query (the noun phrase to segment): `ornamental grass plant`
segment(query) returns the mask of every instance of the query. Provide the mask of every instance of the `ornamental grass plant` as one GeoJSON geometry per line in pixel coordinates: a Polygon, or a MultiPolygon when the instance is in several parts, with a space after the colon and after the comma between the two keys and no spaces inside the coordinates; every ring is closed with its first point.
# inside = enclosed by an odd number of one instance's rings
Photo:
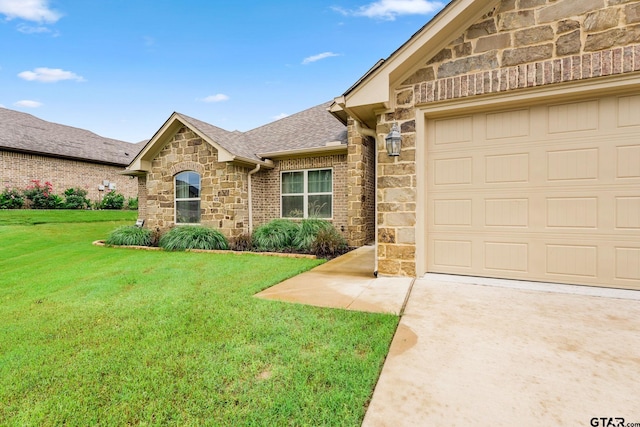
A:
{"type": "Polygon", "coordinates": [[[108,237],[104,242],[108,245],[151,246],[152,244],[152,234],[151,230],[133,225],[120,226],[110,233],[108,237]]]}
{"type": "Polygon", "coordinates": [[[300,224],[297,232],[293,240],[293,245],[297,250],[307,252],[311,251],[311,247],[316,238],[316,237],[321,230],[335,230],[332,224],[328,221],[321,219],[311,218],[309,219],[303,219],[300,224]]]}
{"type": "Polygon", "coordinates": [[[229,243],[225,236],[218,230],[212,228],[201,226],[176,226],[163,235],[158,242],[159,246],[170,251],[183,251],[189,249],[220,250],[225,250],[229,249],[229,243]]]}
{"type": "Polygon", "coordinates": [[[284,219],[275,219],[256,228],[253,233],[253,244],[255,249],[259,251],[269,251],[273,252],[278,251],[285,251],[293,246],[293,242],[294,238],[298,232],[299,228],[298,224],[290,220],[284,219]]]}
{"type": "Polygon", "coordinates": [[[332,258],[346,253],[349,249],[345,238],[333,227],[319,230],[314,240],[311,245],[311,252],[318,257],[325,258],[332,258]]]}

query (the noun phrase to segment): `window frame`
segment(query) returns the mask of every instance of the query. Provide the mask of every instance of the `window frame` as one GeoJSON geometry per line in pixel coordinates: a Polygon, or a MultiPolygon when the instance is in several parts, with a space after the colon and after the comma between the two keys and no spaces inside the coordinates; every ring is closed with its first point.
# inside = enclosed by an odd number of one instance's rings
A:
{"type": "Polygon", "coordinates": [[[327,195],[331,196],[331,207],[330,216],[325,218],[319,218],[326,220],[333,220],[334,216],[334,203],[335,205],[334,188],[335,176],[333,167],[319,167],[321,168],[300,169],[284,170],[280,172],[279,190],[280,196],[280,218],[285,219],[300,220],[309,218],[308,209],[308,204],[309,196],[327,195]],[[308,192],[308,173],[313,171],[331,171],[331,192],[308,192]],[[303,217],[288,217],[284,216],[283,207],[283,196],[303,196],[303,217]],[[303,172],[303,193],[283,193],[283,175],[287,173],[295,173],[298,172],[303,172]]]}
{"type": "Polygon", "coordinates": [[[175,174],[173,178],[174,188],[174,224],[177,226],[193,225],[197,225],[201,224],[201,204],[202,182],[202,176],[199,172],[192,170],[185,170],[179,172],[175,174]],[[192,173],[198,175],[198,193],[199,197],[195,198],[187,197],[189,198],[178,198],[177,185],[177,180],[178,176],[185,173],[192,173]],[[198,201],[198,222],[178,222],[178,210],[177,206],[179,201],[181,202],[198,201]]]}

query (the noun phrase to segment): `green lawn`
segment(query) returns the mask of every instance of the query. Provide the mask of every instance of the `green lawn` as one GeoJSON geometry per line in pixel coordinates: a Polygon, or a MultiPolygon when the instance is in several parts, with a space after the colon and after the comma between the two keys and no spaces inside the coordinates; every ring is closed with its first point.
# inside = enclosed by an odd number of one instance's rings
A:
{"type": "Polygon", "coordinates": [[[318,264],[317,260],[227,254],[177,253],[96,247],[90,242],[104,238],[114,227],[135,221],[135,212],[110,213],[86,211],[72,212],[72,223],[64,212],[0,211],[0,426],[27,425],[180,425],[279,426],[360,425],[398,320],[395,316],[333,310],[262,300],[252,297],[256,292],[318,264]],[[5,225],[42,223],[38,225],[5,225]]]}

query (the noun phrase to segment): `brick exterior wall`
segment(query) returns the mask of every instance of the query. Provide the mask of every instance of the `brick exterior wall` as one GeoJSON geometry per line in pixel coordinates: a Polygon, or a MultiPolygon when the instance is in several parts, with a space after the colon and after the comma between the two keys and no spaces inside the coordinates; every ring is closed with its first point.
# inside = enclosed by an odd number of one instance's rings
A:
{"type": "Polygon", "coordinates": [[[378,146],[378,216],[379,272],[383,274],[414,276],[415,272],[416,179],[415,136],[415,107],[437,101],[477,96],[632,72],[640,70],[640,2],[625,0],[503,0],[499,5],[432,58],[425,58],[425,65],[394,89],[395,110],[378,116],[377,134],[387,134],[393,122],[400,123],[402,136],[402,155],[397,158],[387,157],[384,146],[378,146]]]}
{"type": "Polygon", "coordinates": [[[273,169],[265,169],[260,171],[252,176],[253,208],[253,224],[254,228],[271,220],[280,217],[280,196],[281,192],[280,185],[280,175],[282,171],[288,171],[323,168],[333,168],[333,217],[331,221],[338,231],[342,232],[348,240],[347,199],[348,184],[347,175],[347,156],[343,154],[334,155],[275,160],[273,169]]]}
{"type": "Polygon", "coordinates": [[[98,186],[105,180],[116,184],[116,191],[128,198],[136,197],[138,192],[138,182],[136,177],[132,179],[127,176],[119,175],[126,168],[82,161],[58,158],[32,154],[0,150],[0,169],[2,173],[0,184],[2,188],[6,187],[23,189],[32,184],[31,180],[39,180],[43,183],[47,181],[52,183],[55,194],[62,194],[66,189],[78,187],[88,191],[88,198],[94,202],[102,199],[103,193],[98,190],[98,186]]]}
{"type": "MultiPolygon", "coordinates": [[[[219,163],[217,150],[204,141],[185,125],[177,132],[152,161],[151,171],[144,177],[138,179],[139,205],[139,218],[144,219],[146,227],[156,230],[163,231],[175,225],[174,213],[175,175],[180,172],[189,170],[198,172],[201,176],[201,224],[220,229],[228,238],[249,232],[248,209],[248,174],[251,169],[227,163],[219,163]]],[[[333,168],[333,216],[331,223],[348,238],[347,203],[347,155],[334,155],[275,160],[273,169],[263,169],[252,175],[253,211],[253,228],[280,217],[280,171],[286,171],[324,168],[333,168]]]]}
{"type": "Polygon", "coordinates": [[[363,136],[357,133],[353,120],[349,120],[348,125],[348,237],[351,246],[362,246],[373,242],[375,238],[375,143],[372,138],[363,136]]]}
{"type": "Polygon", "coordinates": [[[249,169],[226,163],[218,163],[218,151],[199,137],[187,127],[182,127],[156,156],[152,162],[152,167],[145,180],[141,180],[140,188],[141,192],[140,201],[146,199],[145,207],[140,210],[140,218],[145,219],[145,227],[153,229],[165,230],[175,224],[174,210],[175,174],[184,171],[197,171],[201,176],[201,224],[217,228],[229,238],[248,231],[248,200],[247,177],[249,169]]]}

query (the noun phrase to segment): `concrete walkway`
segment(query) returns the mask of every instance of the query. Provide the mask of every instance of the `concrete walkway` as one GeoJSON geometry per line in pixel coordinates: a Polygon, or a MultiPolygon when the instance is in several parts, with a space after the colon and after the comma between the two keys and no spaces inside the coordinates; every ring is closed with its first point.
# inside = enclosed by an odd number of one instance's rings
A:
{"type": "Polygon", "coordinates": [[[408,291],[409,297],[363,423],[364,427],[445,426],[590,426],[592,418],[624,418],[626,423],[640,423],[640,292],[600,288],[429,274],[412,282],[410,278],[373,278],[373,247],[364,247],[261,292],[260,297],[327,307],[400,314],[408,291]]]}
{"type": "Polygon", "coordinates": [[[410,286],[412,282],[412,278],[375,278],[373,274],[374,268],[374,246],[366,246],[357,249],[263,291],[255,295],[261,298],[306,304],[310,305],[361,311],[399,314],[404,303],[410,286]]]}

